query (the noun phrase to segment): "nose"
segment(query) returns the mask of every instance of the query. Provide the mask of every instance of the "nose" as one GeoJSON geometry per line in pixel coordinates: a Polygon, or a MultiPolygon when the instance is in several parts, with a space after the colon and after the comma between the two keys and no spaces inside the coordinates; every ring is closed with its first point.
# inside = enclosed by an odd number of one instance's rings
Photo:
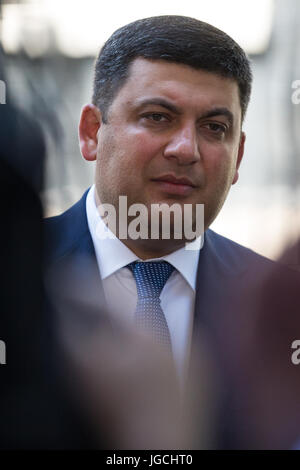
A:
{"type": "Polygon", "coordinates": [[[179,165],[189,165],[197,162],[200,158],[199,145],[197,137],[197,131],[195,128],[194,124],[182,127],[173,133],[167,145],[164,150],[164,157],[168,159],[176,159],[179,165]]]}

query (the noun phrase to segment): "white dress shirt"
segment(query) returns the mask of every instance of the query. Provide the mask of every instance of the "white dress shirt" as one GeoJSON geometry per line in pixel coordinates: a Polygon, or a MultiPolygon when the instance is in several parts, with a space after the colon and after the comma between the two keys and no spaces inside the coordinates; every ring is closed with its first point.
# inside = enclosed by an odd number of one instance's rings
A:
{"type": "MultiPolygon", "coordinates": [[[[169,328],[173,353],[179,376],[183,379],[187,368],[190,352],[195,300],[196,277],[202,239],[200,238],[193,243],[193,249],[182,248],[158,259],[168,261],[175,269],[166,283],[160,295],[161,305],[169,328]]],[[[137,292],[135,280],[132,273],[126,266],[133,261],[141,261],[125,244],[110,232],[110,237],[104,237],[103,233],[108,231],[97,209],[95,201],[95,189],[93,185],[87,194],[86,205],[87,217],[89,229],[93,242],[105,296],[109,310],[129,321],[133,322],[137,301],[137,292]]]]}

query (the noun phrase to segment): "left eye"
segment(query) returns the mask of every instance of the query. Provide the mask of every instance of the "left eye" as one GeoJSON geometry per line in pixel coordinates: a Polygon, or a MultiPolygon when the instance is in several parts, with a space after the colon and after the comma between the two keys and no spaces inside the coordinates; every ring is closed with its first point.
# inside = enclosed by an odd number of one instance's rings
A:
{"type": "Polygon", "coordinates": [[[226,127],[223,125],[216,123],[208,123],[207,125],[210,130],[216,133],[225,133],[226,131],[226,127]]]}
{"type": "Polygon", "coordinates": [[[145,116],[153,121],[158,122],[164,121],[162,120],[167,120],[167,119],[163,114],[157,113],[153,113],[151,114],[147,114],[149,115],[145,116]]]}

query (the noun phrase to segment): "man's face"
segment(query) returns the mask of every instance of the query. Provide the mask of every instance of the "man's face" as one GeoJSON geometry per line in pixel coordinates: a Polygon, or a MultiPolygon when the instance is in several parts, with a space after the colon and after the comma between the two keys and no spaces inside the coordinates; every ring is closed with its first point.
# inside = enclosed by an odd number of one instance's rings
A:
{"type": "Polygon", "coordinates": [[[96,172],[96,189],[101,202],[113,204],[117,208],[119,195],[127,195],[128,206],[135,203],[143,203],[149,210],[152,203],[205,204],[205,229],[213,221],[223,204],[230,187],[238,178],[237,170],[243,154],[244,136],[241,132],[241,111],[239,99],[238,85],[234,80],[201,70],[196,70],[188,66],[162,61],[152,61],[138,58],[131,65],[129,77],[114,99],[108,111],[107,124],[101,123],[95,139],[97,161],[96,172]]]}

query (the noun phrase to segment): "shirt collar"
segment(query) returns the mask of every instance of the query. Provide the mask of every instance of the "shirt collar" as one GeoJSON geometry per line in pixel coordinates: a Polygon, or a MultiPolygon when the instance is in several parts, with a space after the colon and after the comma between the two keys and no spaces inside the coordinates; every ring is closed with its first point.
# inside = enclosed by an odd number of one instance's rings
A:
{"type": "MultiPolygon", "coordinates": [[[[86,201],[86,210],[89,230],[93,241],[101,277],[102,280],[113,274],[120,269],[126,266],[130,263],[139,259],[131,250],[108,229],[101,218],[96,206],[95,199],[95,186],[93,185],[88,193],[86,201]],[[109,238],[107,235],[109,231],[109,238]]],[[[203,245],[204,236],[197,239],[193,242],[165,256],[156,259],[168,261],[184,278],[194,291],[196,287],[196,277],[200,251],[203,245]]]]}

